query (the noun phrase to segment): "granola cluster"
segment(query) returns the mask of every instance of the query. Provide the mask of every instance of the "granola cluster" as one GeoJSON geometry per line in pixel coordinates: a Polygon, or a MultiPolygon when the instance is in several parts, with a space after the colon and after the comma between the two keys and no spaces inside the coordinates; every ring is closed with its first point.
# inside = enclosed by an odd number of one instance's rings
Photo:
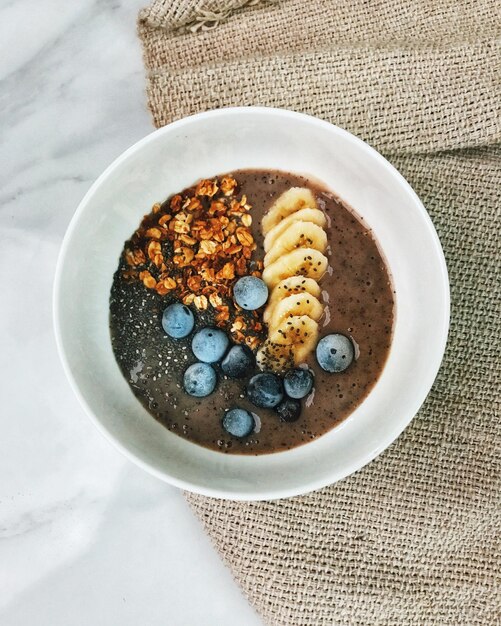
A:
{"type": "Polygon", "coordinates": [[[215,325],[228,331],[237,343],[245,343],[254,350],[258,347],[263,329],[261,312],[255,311],[244,311],[233,301],[232,294],[233,285],[240,276],[249,275],[261,277],[262,261],[252,261],[252,253],[257,247],[251,232],[252,217],[249,212],[250,207],[244,194],[239,197],[237,181],[230,175],[220,179],[202,180],[194,187],[174,196],[163,204],[155,204],[125,247],[124,258],[128,267],[123,273],[124,279],[140,279],[146,287],[155,291],[162,296],[173,294],[186,305],[193,305],[201,311],[212,310],[215,325]]]}

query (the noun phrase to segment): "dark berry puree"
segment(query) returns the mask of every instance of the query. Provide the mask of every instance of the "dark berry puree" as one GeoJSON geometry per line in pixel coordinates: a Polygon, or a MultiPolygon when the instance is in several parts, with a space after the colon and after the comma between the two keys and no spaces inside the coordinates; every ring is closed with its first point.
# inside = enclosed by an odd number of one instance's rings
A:
{"type": "MultiPolygon", "coordinates": [[[[319,339],[331,333],[339,333],[352,338],[357,348],[357,357],[343,373],[328,373],[318,365],[314,350],[306,361],[314,375],[314,391],[301,401],[301,414],[295,422],[282,421],[276,410],[254,406],[246,396],[249,378],[259,371],[257,367],[242,379],[230,379],[224,375],[219,364],[214,364],[218,381],[215,389],[209,396],[198,398],[188,395],[183,388],[183,373],[196,359],[191,349],[192,333],[184,339],[173,339],[163,331],[162,314],[167,306],[178,300],[179,296],[171,292],[161,293],[145,287],[143,280],[131,279],[125,253],[134,237],[126,243],[112,285],[110,301],[110,328],[112,345],[118,365],[136,397],[152,416],[172,432],[202,446],[227,453],[256,455],[290,449],[316,439],[344,420],[364,399],[378,380],[389,353],[394,319],[394,295],[388,271],[370,229],[329,191],[303,177],[277,171],[243,170],[231,173],[238,183],[239,197],[246,196],[252,221],[250,231],[257,245],[247,266],[249,273],[264,256],[261,219],[276,198],[290,187],[309,187],[315,194],[318,206],[327,215],[327,228],[329,269],[320,282],[325,313],[319,322],[319,339]],[[255,431],[243,438],[232,437],[221,424],[226,411],[235,407],[246,409],[259,417],[255,431]]],[[[190,306],[195,318],[194,332],[215,323],[215,311],[210,305],[202,311],[191,302],[190,306]]],[[[266,337],[266,326],[259,327],[259,316],[244,313],[244,323],[253,330],[254,343],[266,337]]],[[[147,219],[155,221],[153,211],[147,219]]],[[[229,333],[230,344],[236,341],[229,333]]],[[[145,250],[145,264],[149,260],[145,250]]]]}

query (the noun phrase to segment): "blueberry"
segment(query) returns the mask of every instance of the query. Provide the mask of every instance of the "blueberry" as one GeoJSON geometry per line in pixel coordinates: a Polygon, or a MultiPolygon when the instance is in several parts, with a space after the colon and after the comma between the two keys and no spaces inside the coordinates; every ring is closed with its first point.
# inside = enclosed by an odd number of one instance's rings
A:
{"type": "Polygon", "coordinates": [[[184,374],[183,383],[186,393],[195,397],[204,397],[212,393],[216,385],[217,380],[216,373],[211,365],[204,363],[195,363],[188,367],[184,374]]]}
{"type": "Polygon", "coordinates": [[[280,417],[281,421],[288,422],[292,422],[296,421],[299,417],[301,412],[301,404],[298,400],[294,399],[287,398],[276,407],[276,411],[280,417]]]}
{"type": "Polygon", "coordinates": [[[255,362],[254,356],[251,350],[245,345],[236,345],[231,348],[221,364],[221,368],[224,374],[225,374],[231,378],[241,378],[246,376],[246,375],[253,366],[255,362]]]}
{"type": "Polygon", "coordinates": [[[288,371],[284,378],[284,386],[286,394],[291,398],[298,399],[304,398],[311,390],[313,386],[313,374],[308,370],[299,368],[288,371]]]}
{"type": "Polygon", "coordinates": [[[252,377],[249,382],[247,389],[247,395],[251,402],[258,407],[269,408],[275,407],[283,398],[283,386],[280,378],[272,373],[261,373],[252,377]]]}
{"type": "Polygon", "coordinates": [[[190,334],[193,329],[195,320],[192,311],[186,306],[180,303],[175,303],[168,306],[164,311],[162,317],[162,325],[166,334],[176,339],[183,338],[190,334]]]}
{"type": "Polygon", "coordinates": [[[332,334],[324,337],[317,343],[316,354],[318,362],[322,369],[329,372],[341,372],[348,368],[354,358],[354,349],[352,341],[346,336],[339,334],[332,334]]]}
{"type": "Polygon", "coordinates": [[[206,363],[214,363],[218,361],[224,356],[229,344],[229,340],[225,333],[219,329],[211,327],[206,327],[197,332],[193,337],[192,342],[192,350],[197,359],[206,363]]]}
{"type": "Polygon", "coordinates": [[[265,304],[268,298],[268,288],[262,279],[254,276],[244,276],[238,280],[234,286],[233,291],[234,298],[237,304],[242,308],[248,310],[253,310],[257,309],[265,304]]]}
{"type": "Polygon", "coordinates": [[[233,408],[226,412],[222,421],[224,429],[231,435],[238,437],[246,437],[254,430],[255,424],[253,416],[249,411],[239,408],[233,408]]]}

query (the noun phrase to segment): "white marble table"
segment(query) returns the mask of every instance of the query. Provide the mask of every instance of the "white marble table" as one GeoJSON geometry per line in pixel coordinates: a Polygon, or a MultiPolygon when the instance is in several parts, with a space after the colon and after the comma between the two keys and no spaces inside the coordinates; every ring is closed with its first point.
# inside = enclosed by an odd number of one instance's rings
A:
{"type": "Polygon", "coordinates": [[[51,294],[54,270],[61,239],[76,206],[97,175],[127,147],[152,129],[145,101],[141,53],[135,32],[135,19],[141,0],[81,0],[72,3],[53,0],[4,0],[0,2],[0,130],[0,294],[0,387],[2,396],[0,450],[0,625],[5,626],[156,626],[226,625],[253,626],[261,623],[238,590],[179,493],[130,464],[99,435],[77,403],[65,379],[56,352],[52,327],[51,294]]]}

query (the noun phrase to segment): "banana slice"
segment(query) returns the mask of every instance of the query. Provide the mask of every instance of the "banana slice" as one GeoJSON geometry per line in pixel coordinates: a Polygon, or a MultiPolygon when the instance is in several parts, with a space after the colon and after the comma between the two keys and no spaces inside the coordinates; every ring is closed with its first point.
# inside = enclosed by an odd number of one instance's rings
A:
{"type": "Polygon", "coordinates": [[[279,236],[293,223],[296,221],[311,222],[322,228],[325,228],[327,221],[325,214],[321,210],[312,208],[305,208],[297,211],[286,217],[270,230],[266,235],[264,241],[264,248],[265,252],[268,252],[274,244],[279,236]]]}
{"type": "Polygon", "coordinates": [[[318,323],[307,315],[289,317],[282,321],[277,328],[270,332],[269,337],[257,353],[257,363],[261,369],[270,369],[278,371],[288,368],[293,364],[298,365],[304,362],[310,352],[315,348],[318,337],[318,323]]]}
{"type": "Polygon", "coordinates": [[[309,277],[318,281],[324,274],[327,268],[328,261],[324,254],[312,248],[297,248],[278,259],[263,270],[262,278],[269,288],[272,288],[285,278],[298,275],[309,277]]]}
{"type": "Polygon", "coordinates": [[[315,198],[311,190],[306,188],[294,187],[281,194],[271,207],[267,213],[262,219],[262,230],[265,235],[276,225],[290,214],[306,207],[316,208],[317,206],[315,198]]]}
{"type": "Polygon", "coordinates": [[[265,323],[269,323],[273,309],[278,302],[290,295],[298,293],[308,293],[317,298],[319,298],[321,294],[321,290],[317,282],[313,279],[301,276],[292,276],[281,281],[276,285],[269,296],[268,303],[263,315],[263,319],[265,323]]]}
{"type": "Polygon", "coordinates": [[[306,315],[316,321],[320,319],[324,311],[323,306],[317,298],[307,293],[289,295],[277,303],[273,310],[269,323],[270,335],[285,319],[296,316],[306,315]]]}
{"type": "Polygon", "coordinates": [[[311,351],[315,349],[318,338],[318,323],[307,315],[301,315],[288,318],[282,321],[280,325],[269,335],[269,340],[274,343],[281,341],[285,344],[293,345],[294,359],[296,365],[303,362],[311,351]]]}
{"type": "Polygon", "coordinates": [[[256,354],[256,362],[260,370],[269,370],[277,372],[285,371],[293,367],[295,364],[294,345],[277,344],[273,344],[268,338],[262,346],[261,346],[256,354]]]}
{"type": "Polygon", "coordinates": [[[280,236],[275,242],[264,258],[264,266],[268,266],[286,253],[296,248],[307,247],[315,249],[324,252],[327,246],[327,236],[324,230],[317,225],[309,222],[297,221],[291,224],[280,236]]]}

